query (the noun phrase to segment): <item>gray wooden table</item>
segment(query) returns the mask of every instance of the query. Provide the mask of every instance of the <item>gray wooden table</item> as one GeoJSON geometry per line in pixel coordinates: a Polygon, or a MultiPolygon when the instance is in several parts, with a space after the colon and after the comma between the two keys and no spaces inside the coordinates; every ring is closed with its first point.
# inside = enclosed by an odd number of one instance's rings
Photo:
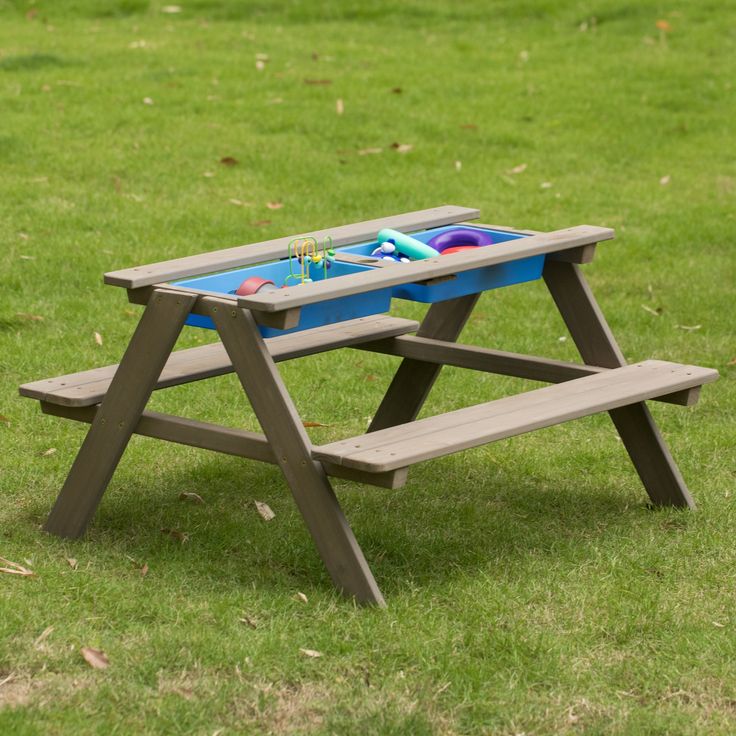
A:
{"type": "MultiPolygon", "coordinates": [[[[689,406],[696,402],[701,385],[718,378],[715,370],[654,360],[628,365],[579,268],[593,258],[596,244],[614,237],[611,229],[584,225],[548,233],[520,231],[528,237],[455,254],[242,297],[173,285],[174,280],[287,257],[292,236],[109,273],[104,282],[127,289],[129,301],[146,306],[120,364],[23,384],[20,394],[40,401],[43,412],[92,424],[45,525],[46,531],[65,537],[81,537],[90,521],[133,433],[279,465],[336,588],[361,602],[384,605],[382,594],[331,487],[329,476],[390,488],[402,487],[412,465],[500,439],[607,410],[653,504],[693,508],[693,501],[644,401],[657,400],[689,406]],[[499,266],[533,256],[544,256],[543,278],[584,362],[579,364],[456,343],[481,294],[470,294],[432,304],[421,322],[377,314],[264,339],[258,325],[285,330],[298,326],[302,308],[310,304],[415,282],[430,284],[474,269],[499,266]],[[365,434],[320,446],[312,445],[275,363],[348,346],[398,356],[401,362],[365,434]],[[145,409],[153,391],[235,371],[264,433],[254,433],[145,409]],[[421,420],[417,416],[444,364],[554,384],[546,387],[421,420]],[[190,313],[211,317],[222,342],[174,352],[174,345],[190,313]]],[[[372,240],[381,227],[413,232],[477,219],[478,210],[446,206],[304,234],[332,238],[340,259],[356,261],[356,255],[340,254],[339,247],[372,240]]]]}

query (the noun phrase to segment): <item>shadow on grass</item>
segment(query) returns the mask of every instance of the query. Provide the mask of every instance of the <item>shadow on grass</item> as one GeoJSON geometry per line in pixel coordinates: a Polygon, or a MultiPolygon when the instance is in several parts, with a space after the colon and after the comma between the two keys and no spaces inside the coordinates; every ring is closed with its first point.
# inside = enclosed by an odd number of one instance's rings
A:
{"type": "MultiPolygon", "coordinates": [[[[339,499],[385,595],[395,595],[407,586],[432,586],[478,570],[498,576],[523,574],[525,567],[538,564],[540,557],[583,559],[606,538],[631,538],[646,512],[644,491],[638,507],[618,488],[593,486],[583,475],[569,480],[562,471],[527,472],[513,465],[500,470],[484,457],[457,456],[415,468],[413,478],[404,490],[390,491],[345,482],[337,484],[339,499]]],[[[184,579],[187,586],[219,587],[255,587],[285,593],[298,589],[331,589],[331,583],[277,468],[230,458],[206,460],[185,469],[148,469],[135,475],[127,463],[105,497],[86,538],[84,553],[130,557],[164,572],[173,585],[184,579]],[[266,523],[256,511],[254,500],[268,502],[277,517],[266,523]],[[179,500],[181,491],[196,491],[206,500],[204,505],[179,500]],[[188,535],[185,544],[161,530],[172,530],[188,535]]],[[[31,523],[38,524],[48,510],[34,503],[31,523]]]]}
{"type": "Polygon", "coordinates": [[[66,62],[56,55],[41,53],[32,53],[32,54],[9,56],[0,61],[0,70],[5,71],[30,71],[52,67],[59,67],[66,66],[66,62]]]}

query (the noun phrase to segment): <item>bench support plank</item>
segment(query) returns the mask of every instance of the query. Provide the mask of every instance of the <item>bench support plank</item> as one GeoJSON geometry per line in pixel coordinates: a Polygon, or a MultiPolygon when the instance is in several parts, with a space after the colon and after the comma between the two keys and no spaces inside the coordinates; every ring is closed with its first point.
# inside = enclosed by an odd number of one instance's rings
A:
{"type": "MultiPolygon", "coordinates": [[[[556,360],[535,356],[508,352],[471,345],[464,345],[423,337],[408,335],[401,335],[396,337],[379,339],[355,345],[356,349],[386,354],[435,364],[451,366],[531,380],[558,383],[610,370],[602,367],[556,360]]],[[[662,402],[691,406],[698,402],[700,386],[653,399],[662,402]]]]}
{"type": "MultiPolygon", "coordinates": [[[[588,364],[614,368],[626,365],[626,361],[593,295],[578,266],[571,263],[546,260],[543,277],[559,311],[563,318],[582,358],[588,364]]],[[[643,402],[611,410],[610,416],[653,504],[657,506],[674,506],[695,509],[695,504],[681,474],[648,409],[643,402]]]]}
{"type": "Polygon", "coordinates": [[[83,534],[98,505],[130,439],[182,328],[196,297],[162,290],[153,293],[94,420],[44,527],[45,531],[64,537],[76,538],[83,534]]]}
{"type": "Polygon", "coordinates": [[[362,552],[342,511],[322,465],[312,459],[311,444],[275,364],[250,312],[237,308],[227,301],[207,297],[202,301],[207,305],[236,373],[269,442],[294,498],[336,587],[361,602],[385,606],[385,602],[362,552]]]}

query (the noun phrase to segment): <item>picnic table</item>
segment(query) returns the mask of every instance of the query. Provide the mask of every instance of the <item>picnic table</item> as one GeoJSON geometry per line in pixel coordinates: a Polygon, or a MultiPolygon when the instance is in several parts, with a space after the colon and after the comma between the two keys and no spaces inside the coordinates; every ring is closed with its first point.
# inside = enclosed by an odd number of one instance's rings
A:
{"type": "Polygon", "coordinates": [[[653,505],[694,508],[692,497],[645,403],[654,400],[689,406],[697,401],[701,385],[717,378],[716,370],[652,359],[628,365],[579,267],[593,259],[597,243],[614,238],[612,229],[585,225],[545,233],[469,222],[480,217],[477,209],[443,206],[309,233],[317,239],[330,236],[342,276],[240,296],[230,288],[212,287],[212,274],[231,286],[233,275],[263,263],[279,264],[288,258],[292,236],[106,273],[104,283],[126,289],[130,302],[146,306],[120,363],[21,385],[21,395],[38,400],[44,413],[92,424],[44,527],[52,534],[75,539],[84,533],[133,433],[278,465],[337,589],[361,602],[384,605],[382,594],[330,485],[330,476],[396,490],[405,484],[412,465],[498,440],[600,412],[608,412],[653,505]],[[348,347],[401,357],[401,362],[365,434],[313,446],[276,366],[278,362],[348,347]],[[456,342],[482,292],[542,277],[583,359],[577,364],[456,342]],[[264,432],[256,433],[145,409],[152,391],[235,372],[264,432]],[[552,385],[419,420],[418,414],[444,365],[544,382],[552,385]],[[495,233],[493,245],[406,263],[389,263],[370,255],[378,231],[388,227],[423,238],[456,225],[495,233]],[[195,348],[173,350],[179,335],[186,324],[216,329],[220,341],[195,348]],[[430,304],[422,323],[385,314],[397,296],[430,304]]]}

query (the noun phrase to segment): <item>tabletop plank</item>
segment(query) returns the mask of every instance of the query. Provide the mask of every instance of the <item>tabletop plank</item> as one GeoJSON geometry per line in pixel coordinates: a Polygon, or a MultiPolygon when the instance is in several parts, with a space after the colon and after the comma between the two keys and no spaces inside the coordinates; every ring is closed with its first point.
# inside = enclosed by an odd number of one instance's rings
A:
{"type": "Polygon", "coordinates": [[[376,269],[317,282],[300,284],[294,286],[238,298],[239,306],[261,312],[279,311],[359,293],[371,291],[406,283],[411,283],[483,267],[492,266],[538,255],[547,254],[596,243],[613,238],[615,232],[609,228],[585,225],[535,235],[490,246],[412,262],[395,268],[376,269]]]}
{"type": "Polygon", "coordinates": [[[479,209],[448,205],[437,207],[362,222],[282,237],[248,245],[243,245],[106,273],[104,279],[105,284],[134,289],[172,280],[221,271],[288,256],[288,245],[294,238],[312,236],[320,241],[329,235],[336,247],[373,240],[380,229],[389,228],[410,232],[451,224],[479,217],[479,209]]]}

